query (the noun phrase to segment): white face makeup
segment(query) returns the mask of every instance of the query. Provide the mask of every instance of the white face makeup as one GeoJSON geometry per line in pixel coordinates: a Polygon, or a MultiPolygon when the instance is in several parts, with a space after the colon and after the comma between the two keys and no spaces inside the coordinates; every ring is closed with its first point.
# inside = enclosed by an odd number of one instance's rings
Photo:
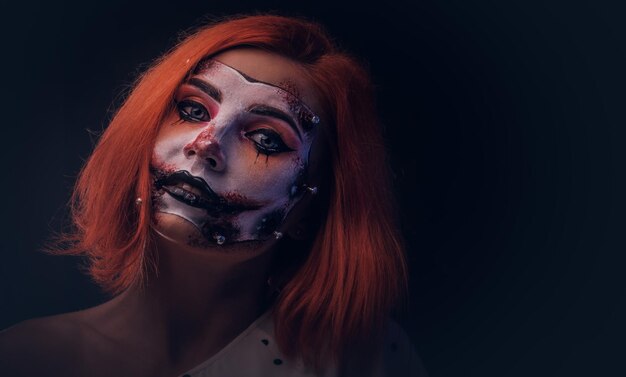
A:
{"type": "Polygon", "coordinates": [[[274,236],[290,210],[303,194],[311,145],[316,132],[315,125],[320,119],[291,91],[295,86],[288,83],[280,84],[283,88],[255,80],[232,68],[215,60],[203,62],[191,78],[178,89],[175,99],[177,116],[171,117],[161,126],[152,157],[152,170],[154,179],[153,202],[155,211],[175,215],[193,224],[198,231],[187,238],[191,246],[202,246],[254,240],[264,240],[274,236]]]}

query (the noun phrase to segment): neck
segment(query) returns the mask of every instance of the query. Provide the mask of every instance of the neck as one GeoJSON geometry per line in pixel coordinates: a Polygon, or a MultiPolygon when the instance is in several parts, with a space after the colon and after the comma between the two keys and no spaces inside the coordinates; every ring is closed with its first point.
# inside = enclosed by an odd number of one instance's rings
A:
{"type": "Polygon", "coordinates": [[[111,302],[122,317],[119,322],[127,330],[123,337],[141,339],[141,343],[167,359],[172,369],[180,368],[182,372],[216,353],[252,323],[265,309],[266,284],[271,253],[247,250],[235,245],[202,252],[192,250],[163,238],[157,238],[155,250],[157,271],[149,274],[147,284],[143,287],[132,287],[111,302]]]}
{"type": "Polygon", "coordinates": [[[269,253],[255,256],[238,255],[246,252],[238,249],[223,251],[210,250],[206,253],[190,252],[163,240],[158,246],[157,252],[158,258],[157,266],[158,272],[150,275],[147,285],[143,290],[137,289],[138,296],[159,307],[164,318],[174,322],[184,322],[194,327],[209,324],[216,318],[239,319],[255,319],[263,309],[263,300],[266,291],[267,272],[270,260],[269,253]]]}

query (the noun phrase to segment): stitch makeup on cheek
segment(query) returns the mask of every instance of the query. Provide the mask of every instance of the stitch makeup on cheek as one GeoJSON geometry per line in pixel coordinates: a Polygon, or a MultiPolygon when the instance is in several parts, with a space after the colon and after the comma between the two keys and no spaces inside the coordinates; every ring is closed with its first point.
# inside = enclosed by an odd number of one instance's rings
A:
{"type": "Polygon", "coordinates": [[[285,82],[286,89],[254,79],[216,60],[209,60],[200,64],[193,74],[181,87],[176,97],[180,121],[160,130],[155,146],[152,161],[154,212],[178,216],[194,226],[196,231],[186,237],[188,245],[200,248],[246,241],[261,241],[275,238],[289,212],[306,191],[302,189],[307,176],[309,155],[315,133],[310,118],[318,117],[293,92],[298,92],[293,82],[285,82]],[[262,153],[265,163],[256,163],[262,153]]]}

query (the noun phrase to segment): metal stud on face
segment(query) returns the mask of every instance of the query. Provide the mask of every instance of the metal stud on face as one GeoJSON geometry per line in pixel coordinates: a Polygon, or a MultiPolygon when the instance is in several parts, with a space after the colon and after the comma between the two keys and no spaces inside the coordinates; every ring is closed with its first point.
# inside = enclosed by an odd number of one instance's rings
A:
{"type": "Polygon", "coordinates": [[[218,245],[223,245],[225,243],[226,239],[223,235],[215,233],[213,237],[218,245]]]}
{"type": "Polygon", "coordinates": [[[141,197],[138,197],[137,199],[136,197],[135,204],[138,206],[140,206],[143,202],[141,197]]]}
{"type": "Polygon", "coordinates": [[[311,123],[313,124],[317,124],[321,121],[320,120],[319,116],[315,115],[314,114],[311,118],[311,123]]]}
{"type": "Polygon", "coordinates": [[[310,187],[306,185],[304,185],[304,187],[307,191],[313,195],[317,194],[318,190],[319,189],[315,186],[310,187]]]}
{"type": "Polygon", "coordinates": [[[283,233],[282,233],[278,231],[274,231],[273,233],[276,240],[278,240],[282,238],[283,237],[283,233]]]}

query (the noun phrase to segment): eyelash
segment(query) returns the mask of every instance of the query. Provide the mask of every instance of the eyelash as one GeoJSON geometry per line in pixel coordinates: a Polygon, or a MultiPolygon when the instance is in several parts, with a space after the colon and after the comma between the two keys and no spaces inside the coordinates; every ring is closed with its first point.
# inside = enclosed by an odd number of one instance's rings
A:
{"type": "Polygon", "coordinates": [[[245,136],[253,142],[255,147],[259,153],[261,153],[267,156],[278,153],[293,151],[293,149],[289,148],[284,142],[278,133],[268,129],[259,129],[245,133],[245,136]],[[274,138],[273,142],[276,146],[270,147],[262,144],[262,140],[272,140],[269,138],[274,138]],[[254,138],[259,136],[262,138],[258,140],[254,138]]]}
{"type": "MultiPolygon", "coordinates": [[[[268,129],[259,129],[245,133],[245,136],[252,141],[258,152],[267,156],[278,153],[294,151],[286,145],[278,133],[268,129]],[[264,141],[271,140],[272,137],[274,146],[270,147],[261,143],[264,141]],[[260,139],[256,140],[258,136],[260,139]]],[[[211,120],[210,114],[206,108],[198,102],[189,100],[185,100],[175,103],[181,120],[192,122],[207,122],[211,120]],[[202,116],[195,116],[190,113],[195,110],[201,110],[203,114],[202,116]],[[188,107],[192,107],[191,112],[184,109],[188,107]]]]}
{"type": "Polygon", "coordinates": [[[189,100],[182,100],[184,101],[177,102],[176,105],[181,120],[192,122],[207,122],[211,120],[209,112],[205,107],[197,102],[189,100]],[[192,115],[190,111],[184,109],[191,106],[192,110],[191,111],[197,110],[201,110],[205,116],[196,116],[192,115]]]}

